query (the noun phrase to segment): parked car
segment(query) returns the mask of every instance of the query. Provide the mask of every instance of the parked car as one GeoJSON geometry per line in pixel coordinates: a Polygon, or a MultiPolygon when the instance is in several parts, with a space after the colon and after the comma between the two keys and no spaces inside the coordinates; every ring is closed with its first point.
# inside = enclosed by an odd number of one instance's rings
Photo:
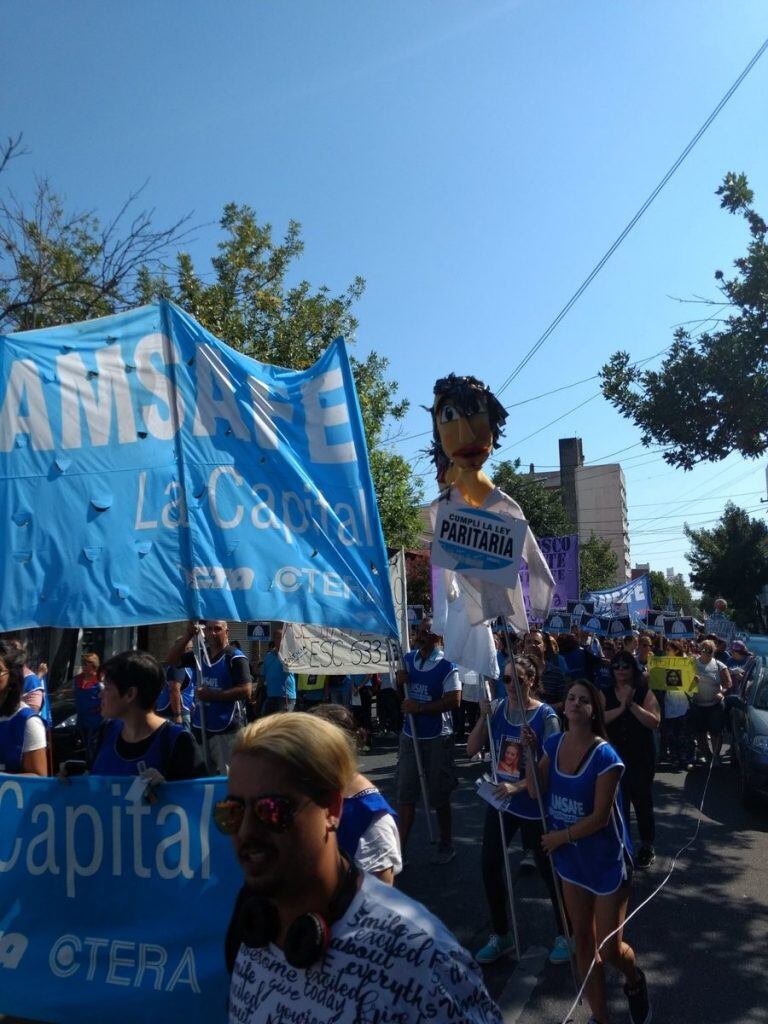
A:
{"type": "Polygon", "coordinates": [[[742,801],[748,806],[755,804],[759,795],[768,798],[768,655],[758,654],[744,676],[738,693],[729,694],[724,700],[729,712],[733,740],[732,749],[739,776],[739,784],[742,801]]]}
{"type": "Polygon", "coordinates": [[[74,695],[71,686],[64,686],[52,694],[50,698],[53,721],[52,743],[53,771],[57,772],[61,762],[68,760],[74,760],[85,759],[85,749],[82,738],[76,724],[76,712],[74,695]]]}

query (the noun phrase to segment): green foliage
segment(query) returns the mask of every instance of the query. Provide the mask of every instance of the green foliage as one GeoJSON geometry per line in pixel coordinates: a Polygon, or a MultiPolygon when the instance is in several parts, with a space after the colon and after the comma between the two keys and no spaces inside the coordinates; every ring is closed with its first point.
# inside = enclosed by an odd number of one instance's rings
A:
{"type": "Polygon", "coordinates": [[[745,256],[735,260],[736,275],[728,279],[719,269],[715,274],[723,301],[709,303],[719,328],[694,339],[686,328],[678,327],[668,354],[659,370],[643,371],[632,365],[628,352],[617,351],[601,371],[603,394],[619,411],[641,429],[644,443],[669,446],[663,457],[669,464],[689,469],[701,461],[719,461],[735,450],[752,459],[768,450],[768,265],[767,222],[753,209],[753,194],[744,175],[730,172],[717,191],[723,208],[746,219],[751,238],[745,256]]]}
{"type": "Polygon", "coordinates": [[[611,547],[610,542],[599,537],[592,533],[589,540],[580,544],[579,553],[580,575],[580,592],[609,588],[617,583],[618,559],[611,547]]]}
{"type": "Polygon", "coordinates": [[[649,575],[651,590],[651,604],[653,609],[662,610],[666,609],[668,600],[671,598],[673,606],[676,612],[682,609],[685,614],[691,614],[697,617],[701,617],[701,609],[690,590],[685,583],[677,579],[669,581],[661,571],[651,571],[649,575]]]}
{"type": "Polygon", "coordinates": [[[109,314],[136,304],[138,277],[148,275],[168,248],[184,238],[186,217],[166,229],[155,229],[150,212],[136,213],[133,208],[140,193],[132,194],[112,220],[104,225],[92,212],[69,213],[62,199],[46,181],[40,181],[32,204],[25,207],[11,196],[0,201],[0,331],[9,332],[75,322],[109,314]]]}
{"type": "Polygon", "coordinates": [[[520,460],[514,462],[504,461],[498,464],[493,475],[493,483],[515,500],[521,507],[536,537],[561,536],[571,534],[575,532],[563,504],[560,489],[550,490],[534,479],[518,472],[520,460]]]}
{"type": "Polygon", "coordinates": [[[768,527],[764,521],[751,518],[746,511],[729,501],[720,519],[712,529],[684,527],[684,531],[693,546],[686,556],[692,567],[691,580],[710,602],[721,595],[734,610],[734,620],[742,627],[755,628],[757,622],[756,603],[759,593],[768,582],[768,527]]]}

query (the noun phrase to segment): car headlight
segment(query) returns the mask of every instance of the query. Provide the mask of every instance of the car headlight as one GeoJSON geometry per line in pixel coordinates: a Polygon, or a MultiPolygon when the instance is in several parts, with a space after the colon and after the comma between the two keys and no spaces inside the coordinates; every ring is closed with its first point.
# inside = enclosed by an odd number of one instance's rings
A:
{"type": "Polygon", "coordinates": [[[754,750],[764,754],[768,754],[768,735],[759,735],[752,738],[751,745],[754,750]]]}

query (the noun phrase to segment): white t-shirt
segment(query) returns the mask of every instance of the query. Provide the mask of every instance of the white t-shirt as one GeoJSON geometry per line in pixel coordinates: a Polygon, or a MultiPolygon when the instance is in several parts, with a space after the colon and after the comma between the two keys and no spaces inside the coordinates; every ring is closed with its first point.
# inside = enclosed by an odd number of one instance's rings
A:
{"type": "Polygon", "coordinates": [[[725,667],[723,663],[711,657],[706,665],[697,659],[695,663],[695,670],[698,677],[697,692],[694,697],[694,702],[701,706],[711,706],[718,703],[718,696],[722,693],[721,672],[725,667]]]}
{"type": "MultiPolygon", "coordinates": [[[[22,750],[22,754],[45,748],[47,746],[45,726],[41,718],[37,715],[28,719],[25,728],[22,750]]],[[[8,721],[21,712],[22,708],[27,706],[21,704],[11,716],[0,716],[0,722],[8,721]]]]}
{"type": "Polygon", "coordinates": [[[689,700],[684,691],[678,690],[667,690],[664,696],[664,718],[670,719],[682,717],[689,711],[689,700]]]}
{"type": "Polygon", "coordinates": [[[375,873],[392,868],[394,875],[399,874],[402,869],[402,859],[400,839],[396,823],[391,814],[387,813],[381,815],[370,824],[359,840],[354,859],[364,872],[375,873]]]}
{"type": "Polygon", "coordinates": [[[321,962],[306,970],[291,967],[274,943],[262,948],[239,947],[230,987],[229,1024],[343,1024],[420,1024],[424,1022],[453,1021],[457,1024],[502,1024],[501,1013],[487,992],[477,963],[437,919],[418,903],[366,873],[359,890],[342,919],[331,927],[331,945],[321,962]]]}

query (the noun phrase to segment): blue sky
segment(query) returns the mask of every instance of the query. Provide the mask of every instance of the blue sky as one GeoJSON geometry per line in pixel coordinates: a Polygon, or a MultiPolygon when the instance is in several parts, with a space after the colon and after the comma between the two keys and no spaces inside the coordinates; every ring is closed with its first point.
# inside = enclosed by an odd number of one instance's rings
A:
{"type": "MultiPolygon", "coordinates": [[[[192,210],[200,228],[188,248],[204,271],[218,236],[214,223],[226,201],[247,202],[280,233],[290,217],[302,222],[306,248],[299,270],[311,282],[340,292],[358,273],[366,279],[356,350],[384,352],[411,410],[394,445],[424,472],[427,497],[435,490],[422,448],[433,381],[448,372],[472,373],[498,388],[563,305],[664,173],[768,34],[768,10],[763,2],[496,2],[481,0],[306,2],[59,2],[11,0],[3,6],[4,59],[0,68],[0,134],[22,132],[30,153],[10,166],[2,185],[30,195],[35,177],[47,175],[74,208],[91,207],[107,218],[133,189],[150,179],[143,198],[162,224],[192,210]]],[[[666,348],[678,323],[707,315],[678,299],[715,295],[713,272],[742,253],[748,236],[742,223],[720,210],[714,192],[726,170],[746,171],[763,214],[768,210],[767,56],[760,62],[642,220],[566,318],[502,397],[510,405],[589,377],[620,347],[639,360],[666,348]]],[[[595,380],[511,409],[502,454],[544,468],[557,464],[557,437],[581,435],[587,461],[621,460],[627,477],[632,560],[686,571],[682,522],[712,525],[729,497],[761,516],[766,462],[737,457],[684,474],[639,446],[639,432],[598,396],[595,380]]]]}

